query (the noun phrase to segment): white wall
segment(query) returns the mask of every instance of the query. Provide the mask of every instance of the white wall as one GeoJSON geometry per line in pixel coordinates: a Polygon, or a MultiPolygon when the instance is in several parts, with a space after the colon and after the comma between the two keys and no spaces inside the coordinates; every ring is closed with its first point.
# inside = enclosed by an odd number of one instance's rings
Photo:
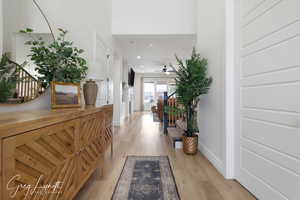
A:
{"type": "Polygon", "coordinates": [[[136,73],[135,77],[134,86],[133,91],[134,89],[133,95],[134,93],[134,106],[133,104],[134,110],[135,112],[142,111],[142,85],[143,87],[142,79],[143,75],[138,73],[136,73]]]}
{"type": "Polygon", "coordinates": [[[122,88],[122,98],[123,96],[122,103],[122,110],[121,121],[124,121],[128,116],[129,118],[129,102],[130,98],[129,94],[128,77],[129,67],[127,63],[128,62],[123,62],[122,79],[122,83],[125,83],[124,88],[122,88]]]}
{"type": "MultiPolygon", "coordinates": [[[[4,11],[5,31],[6,32],[5,36],[8,40],[12,33],[15,33],[22,29],[29,27],[35,30],[36,33],[51,33],[45,21],[37,8],[32,1],[33,0],[28,1],[10,0],[2,0],[3,2],[4,11]]],[[[44,11],[48,17],[48,10],[44,8],[59,9],[60,5],[58,1],[51,1],[45,0],[47,1],[36,1],[43,6],[44,11]]],[[[7,45],[9,45],[10,41],[7,41],[7,45]]],[[[51,18],[48,19],[52,22],[51,18]]]]}
{"type": "Polygon", "coordinates": [[[16,0],[2,0],[3,12],[3,51],[6,52],[11,52],[13,48],[14,37],[13,33],[15,33],[17,29],[17,25],[18,23],[17,21],[19,17],[19,13],[17,2],[16,0]]]}
{"type": "Polygon", "coordinates": [[[195,8],[196,0],[150,0],[132,0],[128,1],[120,0],[112,0],[113,7],[112,22],[112,30],[113,34],[182,34],[193,34],[196,32],[195,27],[195,21],[196,17],[195,8]]]}
{"type": "MultiPolygon", "coordinates": [[[[93,53],[96,40],[96,32],[106,44],[106,46],[113,52],[113,44],[111,30],[111,0],[105,0],[100,1],[96,0],[82,1],[64,0],[45,0],[41,1],[38,1],[48,17],[57,35],[57,28],[67,29],[69,32],[67,39],[74,41],[74,45],[85,50],[84,56],[87,60],[90,68],[93,58],[93,53]]],[[[6,36],[11,38],[11,33],[15,31],[15,32],[24,27],[13,20],[16,20],[15,13],[20,12],[17,10],[7,10],[5,24],[7,25],[4,30],[12,31],[6,36]]],[[[37,25],[36,21],[32,21],[32,27],[29,18],[28,19],[25,25],[33,28],[37,27],[40,33],[44,31],[44,25],[37,25]]],[[[5,0],[6,4],[9,3],[12,8],[14,3],[19,2],[19,0],[5,0]]],[[[12,39],[8,39],[5,46],[7,50],[10,50],[9,46],[11,46],[12,39]]],[[[18,9],[22,10],[23,15],[25,15],[23,7],[17,6],[18,9]]],[[[19,106],[20,111],[26,109],[26,106],[19,106]]],[[[31,15],[27,12],[26,16],[31,16],[35,17],[35,15],[31,15]]],[[[30,5],[33,1],[25,1],[30,5]]],[[[44,105],[43,103],[35,103],[37,104],[44,105]]],[[[5,109],[0,108],[0,112],[5,109]]],[[[40,101],[44,101],[41,98],[40,101]]]]}
{"type": "Polygon", "coordinates": [[[96,106],[99,106],[112,103],[112,99],[109,97],[113,96],[112,88],[110,87],[112,81],[113,73],[112,75],[113,69],[112,71],[113,65],[113,57],[108,50],[109,48],[103,39],[97,34],[95,34],[96,41],[95,41],[94,45],[93,60],[91,64],[90,65],[89,71],[86,78],[95,80],[98,85],[98,94],[96,104],[96,106]]]}
{"type": "Polygon", "coordinates": [[[224,134],[225,132],[224,128],[225,126],[224,122],[225,96],[224,98],[225,82],[224,78],[225,76],[225,49],[224,51],[225,43],[225,0],[197,0],[197,50],[204,57],[208,59],[209,76],[210,74],[213,78],[213,83],[208,95],[201,96],[198,113],[198,117],[200,133],[199,146],[200,149],[204,154],[222,174],[224,171],[224,146],[225,138],[224,134]]]}
{"type": "MultiPolygon", "coordinates": [[[[23,29],[29,27],[33,29],[37,33],[50,33],[50,31],[48,27],[46,22],[37,8],[32,1],[33,0],[27,1],[21,1],[17,0],[18,1],[17,6],[19,11],[17,20],[18,24],[18,28],[22,28],[23,29]]],[[[37,0],[37,1],[42,7],[46,15],[48,16],[48,9],[45,8],[50,8],[54,10],[59,10],[61,5],[60,2],[53,0],[55,1],[48,1],[50,0],[43,1],[37,0]]],[[[53,19],[49,18],[50,23],[51,23],[53,19]]],[[[15,1],[15,0],[7,0],[9,1],[15,1]]]]}
{"type": "Polygon", "coordinates": [[[121,126],[129,115],[129,87],[127,86],[128,80],[128,66],[124,60],[122,56],[116,56],[114,60],[114,78],[113,76],[114,82],[114,118],[113,122],[115,126],[121,126]],[[125,87],[123,88],[124,85],[121,83],[125,82],[125,87]]]}
{"type": "Polygon", "coordinates": [[[119,126],[121,125],[121,121],[122,103],[122,74],[123,62],[123,58],[118,56],[115,56],[113,66],[114,70],[114,74],[113,79],[114,89],[113,94],[114,92],[114,98],[113,102],[114,106],[113,121],[114,126],[119,126]]]}

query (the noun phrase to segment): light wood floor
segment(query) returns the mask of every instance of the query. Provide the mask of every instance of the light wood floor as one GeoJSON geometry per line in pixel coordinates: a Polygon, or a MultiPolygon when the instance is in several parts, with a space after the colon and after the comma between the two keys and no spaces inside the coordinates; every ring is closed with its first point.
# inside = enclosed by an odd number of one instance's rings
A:
{"type": "Polygon", "coordinates": [[[255,200],[255,198],[236,182],[224,179],[209,162],[203,155],[199,154],[195,156],[188,156],[183,154],[181,150],[176,151],[172,149],[166,137],[162,134],[160,124],[153,121],[152,113],[136,113],[120,128],[115,130],[114,141],[114,155],[111,159],[109,151],[105,157],[106,163],[104,169],[104,176],[100,179],[96,172],[77,196],[75,200],[110,200],[119,176],[123,167],[127,155],[168,155],[170,159],[180,195],[182,200],[255,200]]]}

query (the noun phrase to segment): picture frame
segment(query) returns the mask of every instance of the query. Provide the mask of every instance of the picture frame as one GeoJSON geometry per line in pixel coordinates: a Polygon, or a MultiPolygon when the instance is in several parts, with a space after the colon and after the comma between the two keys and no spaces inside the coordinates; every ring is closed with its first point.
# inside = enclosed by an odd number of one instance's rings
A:
{"type": "Polygon", "coordinates": [[[80,84],[69,83],[61,82],[51,82],[51,101],[52,107],[53,109],[64,108],[80,108],[81,106],[81,93],[80,84]]]}

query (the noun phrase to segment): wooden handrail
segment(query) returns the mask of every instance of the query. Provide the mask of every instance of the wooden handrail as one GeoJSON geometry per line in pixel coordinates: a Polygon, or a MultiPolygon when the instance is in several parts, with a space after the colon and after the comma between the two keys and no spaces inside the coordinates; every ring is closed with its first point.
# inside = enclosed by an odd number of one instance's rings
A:
{"type": "Polygon", "coordinates": [[[33,76],[25,69],[24,68],[22,65],[20,65],[17,63],[11,60],[9,60],[9,62],[15,65],[16,65],[16,69],[18,70],[22,70],[23,71],[29,76],[33,79],[35,79],[37,81],[39,80],[33,76]]]}
{"type": "Polygon", "coordinates": [[[177,91],[173,92],[170,96],[169,94],[168,98],[169,99],[174,96],[175,96],[176,92],[177,91]]]}

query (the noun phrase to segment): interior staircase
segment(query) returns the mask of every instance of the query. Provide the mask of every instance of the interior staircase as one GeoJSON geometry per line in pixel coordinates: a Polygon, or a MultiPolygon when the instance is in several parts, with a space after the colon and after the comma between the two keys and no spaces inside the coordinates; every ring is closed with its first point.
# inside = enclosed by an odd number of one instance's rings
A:
{"type": "Polygon", "coordinates": [[[163,120],[164,124],[164,130],[165,134],[167,134],[170,140],[173,147],[177,148],[176,142],[177,143],[181,143],[182,141],[182,137],[184,134],[186,130],[186,123],[184,120],[184,113],[180,112],[176,112],[180,106],[176,98],[175,93],[174,93],[170,95],[166,92],[164,94],[164,107],[166,107],[169,109],[165,110],[164,108],[164,116],[163,120]]]}
{"type": "Polygon", "coordinates": [[[8,99],[7,103],[10,104],[22,103],[30,101],[36,98],[42,94],[45,90],[40,81],[29,73],[24,67],[24,65],[22,66],[18,64],[13,62],[16,68],[17,83],[15,92],[12,98],[8,99]]]}

